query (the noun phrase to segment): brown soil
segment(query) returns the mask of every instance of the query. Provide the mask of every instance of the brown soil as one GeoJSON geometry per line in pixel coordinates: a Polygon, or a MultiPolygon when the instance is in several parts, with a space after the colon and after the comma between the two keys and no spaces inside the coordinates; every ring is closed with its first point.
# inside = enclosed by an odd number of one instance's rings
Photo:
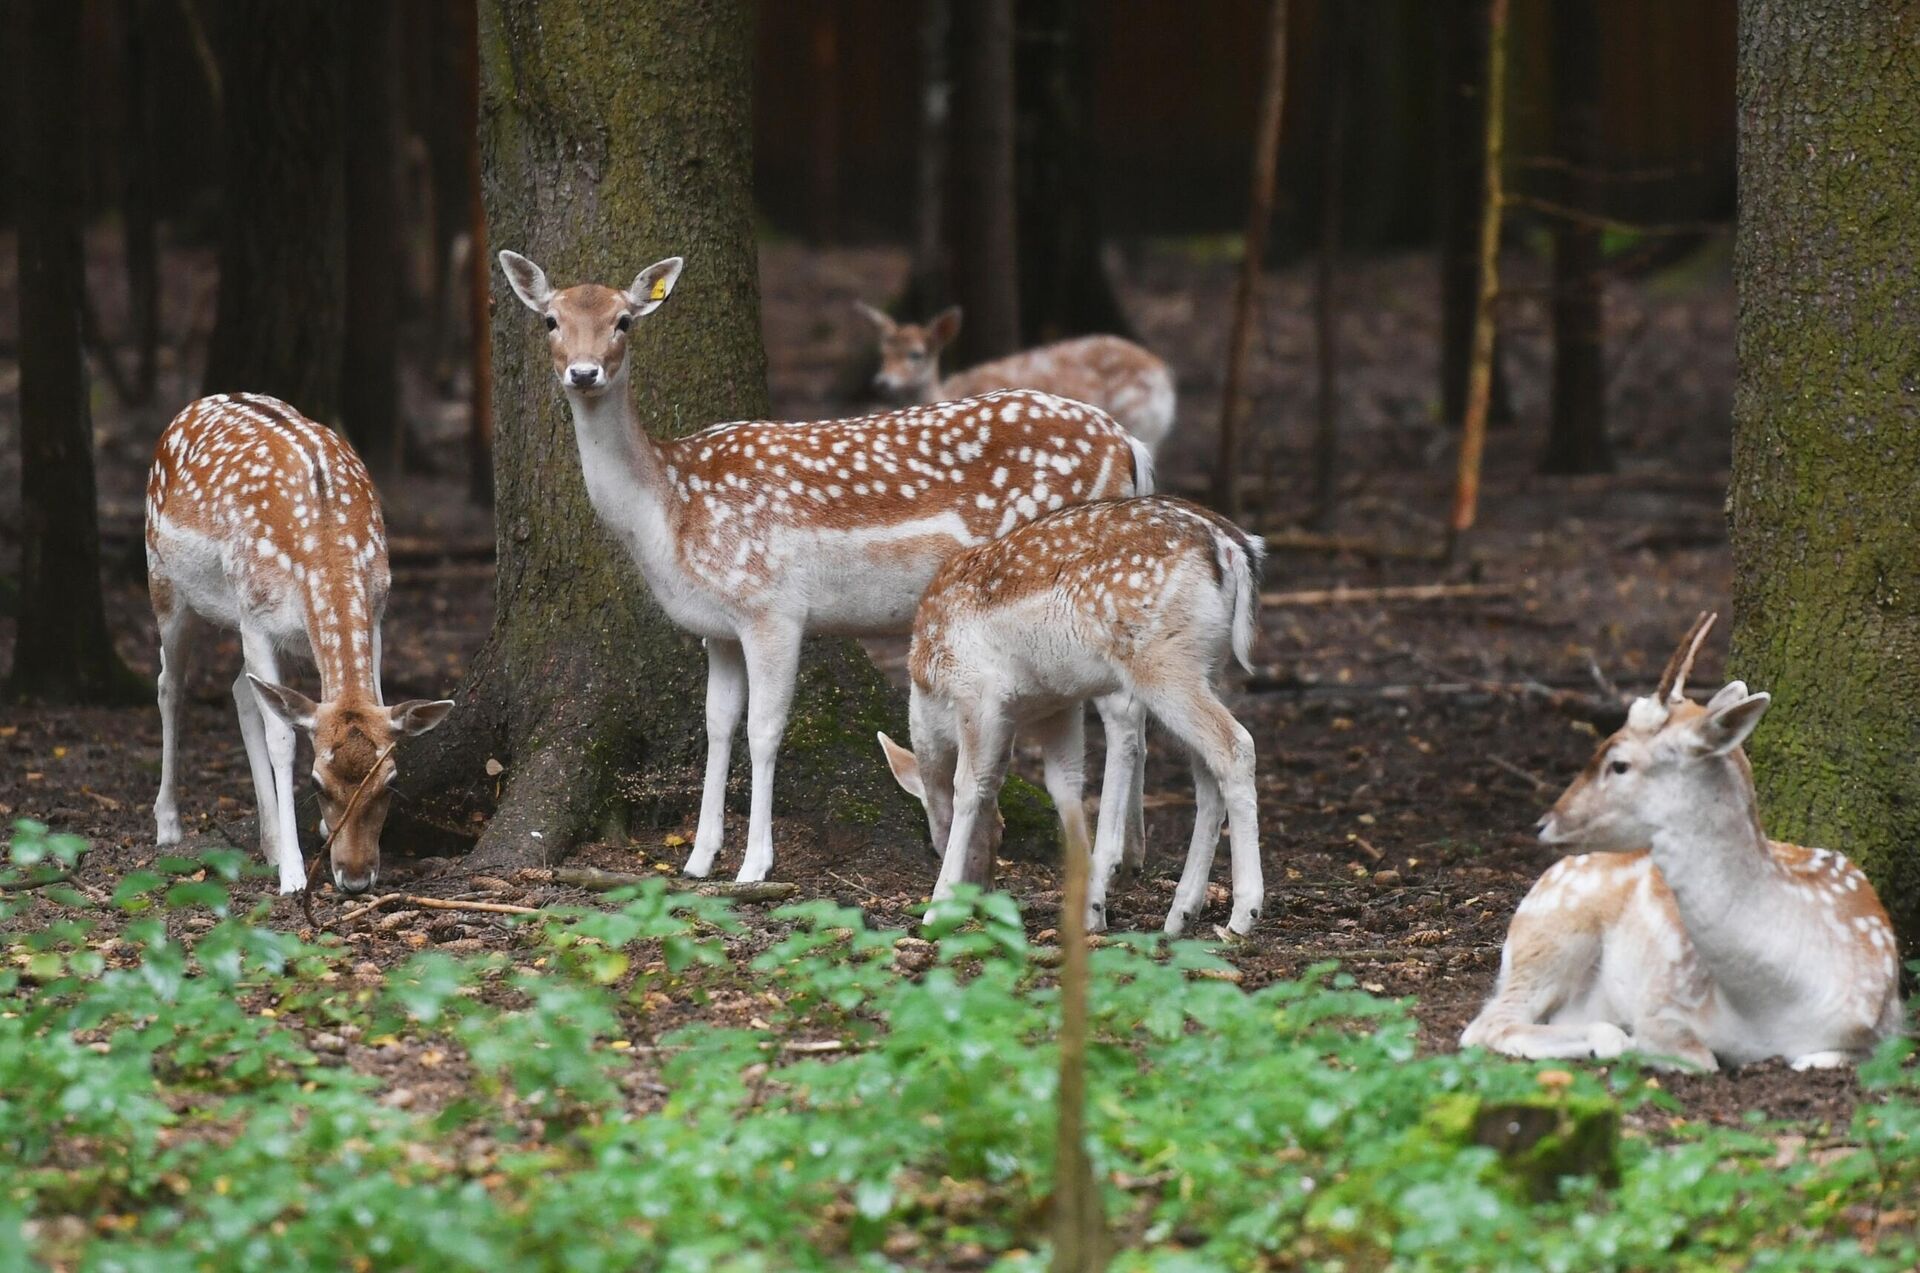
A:
{"type": "MultiPolygon", "coordinates": [[[[1710,258],[1681,279],[1615,285],[1609,294],[1610,411],[1623,465],[1616,476],[1548,479],[1532,474],[1546,389],[1544,321],[1524,263],[1516,263],[1522,298],[1507,310],[1517,425],[1493,437],[1481,524],[1457,566],[1368,551],[1273,550],[1269,590],[1471,581],[1492,588],[1443,601],[1268,606],[1256,652],[1260,672],[1229,699],[1258,742],[1268,913],[1253,937],[1228,951],[1252,986],[1333,959],[1372,991],[1416,997],[1426,1045],[1446,1049],[1490,987],[1508,914],[1553,854],[1530,838],[1531,823],[1583,760],[1620,700],[1597,677],[1644,688],[1697,609],[1726,607],[1730,570],[1722,514],[1732,379],[1732,296],[1723,261],[1710,258]]],[[[1345,283],[1343,410],[1345,483],[1331,532],[1389,550],[1436,548],[1452,453],[1433,417],[1435,290],[1430,262],[1407,257],[1352,266],[1345,283]]],[[[453,688],[489,626],[490,565],[438,555],[436,545],[487,540],[488,518],[465,503],[457,467],[463,408],[408,372],[408,412],[445,471],[386,493],[400,553],[386,630],[389,696],[440,695],[453,688]]],[[[96,889],[154,857],[150,811],[160,749],[154,709],[59,711],[13,706],[0,719],[0,817],[35,816],[94,842],[80,879],[96,889]]],[[[191,393],[209,315],[205,253],[170,254],[167,329],[187,350],[170,354],[155,407],[129,411],[102,395],[96,411],[109,609],[124,657],[146,676],[157,670],[139,543],[140,485],[154,436],[191,393]]],[[[905,271],[898,253],[769,247],[763,260],[767,326],[777,410],[797,417],[841,410],[833,386],[858,382],[853,352],[867,331],[849,301],[886,298],[905,271]]],[[[1114,265],[1142,338],[1176,365],[1182,393],[1179,431],[1162,456],[1162,489],[1199,494],[1217,414],[1231,263],[1145,248],[1114,265]]],[[[1255,528],[1277,533],[1305,506],[1314,349],[1306,271],[1272,278],[1256,375],[1256,444],[1244,467],[1255,528]]],[[[229,637],[203,657],[186,724],[182,816],[194,833],[252,847],[252,794],[228,689],[239,653],[229,637]]],[[[775,877],[865,910],[874,925],[908,927],[934,876],[931,856],[825,852],[811,827],[783,824],[775,877]]],[[[1851,1073],[1797,1074],[1771,1063],[1731,1075],[1664,1078],[1690,1116],[1733,1122],[1751,1109],[1820,1130],[1844,1124],[1858,1093],[1851,1073]]],[[[1148,773],[1150,868],[1112,899],[1116,927],[1158,928],[1190,828],[1191,792],[1184,766],[1157,741],[1148,773]]],[[[490,916],[418,912],[395,921],[374,912],[346,930],[367,976],[429,942],[460,950],[513,947],[511,926],[490,916]]],[[[400,889],[536,904],[587,897],[543,883],[475,878],[450,859],[407,860],[392,843],[384,879],[400,889]]],[[[17,402],[11,305],[0,305],[0,579],[17,559],[17,402]]],[[[412,1094],[458,1087],[460,1067],[348,1041],[347,1058],[412,1094]]],[[[691,836],[687,820],[620,846],[587,846],[575,860],[625,871],[678,863],[667,834],[691,836]]],[[[1005,862],[999,882],[1021,900],[1035,933],[1053,927],[1059,892],[1053,872],[1037,863],[1005,862]]],[[[117,330],[118,277],[108,261],[94,275],[110,329],[117,330]]],[[[298,904],[279,900],[273,922],[304,928],[298,904]]],[[[1707,648],[1697,681],[1714,682],[1723,645],[1707,648]]],[[[317,911],[332,923],[351,906],[324,892],[317,911]]],[[[694,1014],[751,1011],[718,994],[694,1014]]],[[[0,666],[10,658],[14,620],[0,616],[0,666]]],[[[735,864],[745,825],[735,824],[720,868],[735,864]]],[[[882,664],[898,664],[898,643],[879,644],[882,664]]],[[[1225,922],[1219,888],[1207,922],[1225,922]]]]}

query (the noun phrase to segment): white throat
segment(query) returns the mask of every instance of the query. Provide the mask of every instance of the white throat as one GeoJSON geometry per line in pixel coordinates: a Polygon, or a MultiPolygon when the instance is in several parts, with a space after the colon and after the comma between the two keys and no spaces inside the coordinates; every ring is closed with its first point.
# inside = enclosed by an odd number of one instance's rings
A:
{"type": "Polygon", "coordinates": [[[672,546],[667,523],[667,484],[658,450],[632,410],[624,368],[603,390],[591,395],[563,386],[572,415],[575,436],[588,495],[596,513],[629,552],[651,584],[658,587],[663,573],[672,567],[672,546]]]}

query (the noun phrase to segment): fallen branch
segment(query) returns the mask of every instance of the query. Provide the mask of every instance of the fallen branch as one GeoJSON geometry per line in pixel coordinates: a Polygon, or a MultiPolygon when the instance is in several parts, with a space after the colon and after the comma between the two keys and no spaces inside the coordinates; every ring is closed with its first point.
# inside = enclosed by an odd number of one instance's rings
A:
{"type": "Polygon", "coordinates": [[[1510,596],[1515,590],[1511,584],[1426,584],[1371,587],[1338,587],[1327,589],[1262,593],[1259,599],[1262,606],[1311,606],[1376,602],[1427,601],[1510,596]]]}
{"type": "Polygon", "coordinates": [[[344,925],[369,913],[395,903],[403,903],[425,909],[515,915],[534,915],[542,913],[542,908],[510,904],[475,901],[458,901],[400,893],[393,893],[379,897],[341,916],[337,923],[344,925]]]}
{"type": "MultiPolygon", "coordinates": [[[[708,881],[684,878],[667,879],[667,886],[671,891],[691,892],[701,896],[722,897],[749,903],[784,901],[798,894],[799,886],[793,883],[768,881],[750,882],[708,881]]],[[[589,867],[558,867],[538,872],[521,872],[523,879],[549,879],[555,883],[597,891],[607,891],[639,885],[660,876],[606,870],[589,867]]]]}

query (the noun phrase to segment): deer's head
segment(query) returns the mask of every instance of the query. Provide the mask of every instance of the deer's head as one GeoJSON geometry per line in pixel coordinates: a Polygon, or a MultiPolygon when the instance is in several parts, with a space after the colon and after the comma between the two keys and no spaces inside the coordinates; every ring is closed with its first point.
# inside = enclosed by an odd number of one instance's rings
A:
{"type": "Polygon", "coordinates": [[[498,258],[514,292],[525,305],[543,318],[555,372],[563,390],[593,398],[619,383],[625,372],[629,335],[633,323],[657,309],[668,298],[684,264],[682,257],[669,257],[643,269],[626,290],[595,284],[581,284],[556,292],[538,264],[512,251],[502,251],[498,258]]]}
{"type": "Polygon", "coordinates": [[[263,707],[310,738],[314,756],[312,776],[318,792],[323,836],[330,836],[330,867],[335,886],[348,895],[366,892],[377,881],[380,862],[380,837],[389,808],[397,767],[391,752],[399,737],[424,734],[442,722],[455,704],[451,701],[413,700],[390,707],[362,701],[338,700],[318,703],[291,689],[248,676],[263,707]]]}
{"type": "Polygon", "coordinates": [[[1686,681],[1696,654],[1716,616],[1702,613],[1670,659],[1654,695],[1634,700],[1625,725],[1599,745],[1590,761],[1540,822],[1540,839],[1547,844],[1567,844],[1600,851],[1645,848],[1656,832],[1698,815],[1704,801],[1727,798],[1728,784],[1704,779],[1733,778],[1732,789],[1752,804],[1751,774],[1740,748],[1771,703],[1768,693],[1751,693],[1742,681],[1729,682],[1703,706],[1685,698],[1686,681]]]}
{"type": "MultiPolygon", "coordinates": [[[[954,787],[958,750],[957,733],[950,710],[937,707],[916,689],[910,698],[909,717],[913,749],[904,748],[883,732],[876,735],[890,770],[901,788],[922,803],[928,818],[932,850],[936,856],[944,854],[951,829],[954,809],[954,787]]],[[[975,859],[983,852],[989,864],[999,852],[1005,825],[996,801],[988,805],[992,816],[982,819],[975,833],[975,859]]]]}
{"type": "Polygon", "coordinates": [[[883,312],[863,302],[855,301],[856,307],[874,326],[879,334],[881,367],[874,380],[876,390],[892,398],[908,401],[923,399],[932,395],[938,383],[938,361],[940,353],[956,336],[960,328],[962,312],[958,306],[949,307],[925,325],[896,323],[883,312]]]}

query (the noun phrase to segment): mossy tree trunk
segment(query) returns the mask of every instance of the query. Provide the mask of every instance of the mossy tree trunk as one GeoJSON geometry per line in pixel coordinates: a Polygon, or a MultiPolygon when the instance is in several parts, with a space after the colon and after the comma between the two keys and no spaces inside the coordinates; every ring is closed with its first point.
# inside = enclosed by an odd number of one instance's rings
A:
{"type": "Polygon", "coordinates": [[[1735,571],[1734,672],[1775,696],[1774,709],[1749,746],[1770,834],[1846,851],[1874,878],[1910,953],[1920,934],[1920,452],[1920,167],[1920,45],[1913,7],[1876,0],[1742,0],[1738,51],[1739,223],[1736,247],[1738,378],[1730,500],[1735,571]]]}
{"type": "MultiPolygon", "coordinates": [[[[760,331],[750,183],[751,4],[746,0],[483,0],[480,9],[482,181],[491,247],[519,250],[541,263],[559,287],[586,280],[624,285],[647,263],[682,254],[688,263],[670,306],[634,327],[631,386],[639,416],[656,435],[681,435],[722,420],[765,415],[768,405],[760,331]]],[[[699,641],[667,621],[629,559],[600,525],[586,498],[572,426],[538,324],[496,274],[492,351],[497,428],[494,449],[498,568],[496,624],[459,694],[460,708],[409,763],[430,798],[415,806],[443,826],[457,826],[500,795],[474,859],[487,865],[552,861],[583,836],[619,832],[634,809],[677,818],[697,805],[704,757],[705,662],[699,641]],[[490,757],[506,766],[497,781],[484,772],[490,757]]],[[[874,668],[850,641],[812,645],[781,760],[776,811],[817,816],[832,830],[905,836],[911,810],[888,794],[873,731],[897,727],[899,712],[874,668]]],[[[746,785],[745,765],[735,760],[735,790],[746,785]]]]}

